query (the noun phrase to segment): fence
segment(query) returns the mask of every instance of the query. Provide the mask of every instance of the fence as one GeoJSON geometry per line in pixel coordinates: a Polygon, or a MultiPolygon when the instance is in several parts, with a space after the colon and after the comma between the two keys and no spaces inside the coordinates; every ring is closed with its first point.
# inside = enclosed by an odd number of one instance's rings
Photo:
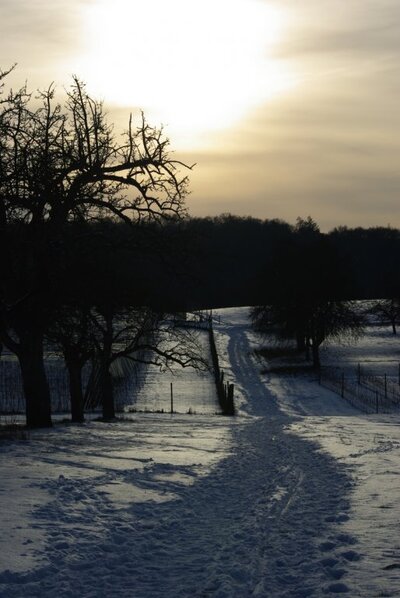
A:
{"type": "MultiPolygon", "coordinates": [[[[25,402],[19,363],[16,359],[8,357],[0,359],[0,415],[16,415],[25,413],[25,402]]],[[[45,361],[45,368],[50,392],[52,413],[68,413],[70,409],[69,377],[64,362],[61,358],[47,357],[45,361]]],[[[113,388],[115,401],[117,410],[121,410],[126,402],[127,397],[131,396],[137,380],[137,371],[139,367],[131,371],[129,376],[115,376],[113,388]]],[[[97,372],[92,369],[93,365],[89,364],[83,368],[82,376],[83,388],[85,395],[85,411],[92,412],[102,409],[94,399],[95,392],[91,392],[91,387],[96,391],[94,378],[97,372]]]]}
{"type": "Polygon", "coordinates": [[[25,402],[23,392],[19,365],[17,361],[0,359],[0,415],[14,415],[24,413],[25,409],[25,402]]]}
{"type": "Polygon", "coordinates": [[[216,347],[212,322],[212,311],[200,311],[187,314],[182,314],[175,319],[175,325],[182,327],[191,327],[199,329],[208,330],[213,372],[216,386],[218,401],[223,414],[226,415],[235,415],[234,402],[234,385],[224,381],[224,372],[220,370],[218,354],[216,347]]]}
{"type": "Polygon", "coordinates": [[[139,384],[135,387],[130,395],[131,403],[124,406],[124,411],[131,412],[164,413],[203,415],[214,415],[220,412],[216,394],[214,380],[210,373],[191,369],[163,372],[154,366],[149,366],[141,375],[139,384]]]}
{"type": "MultiPolygon", "coordinates": [[[[129,367],[124,367],[124,361],[120,360],[113,365],[113,387],[116,410],[121,411],[130,407],[135,408],[136,397],[142,393],[144,386],[150,386],[146,394],[149,398],[145,410],[160,410],[167,411],[169,405],[174,401],[173,411],[187,404],[188,374],[185,375],[185,382],[181,382],[177,379],[173,383],[173,390],[168,379],[163,385],[157,380],[152,381],[146,373],[143,365],[138,363],[134,366],[129,361],[129,367]],[[164,392],[162,400],[156,398],[160,391],[164,392]],[[163,390],[167,384],[167,392],[163,390]]],[[[19,363],[12,355],[5,354],[0,361],[0,416],[25,414],[25,402],[19,363]]],[[[194,327],[204,331],[205,344],[210,350],[218,401],[223,414],[234,415],[234,385],[224,382],[224,374],[220,369],[213,331],[211,314],[196,314],[185,320],[187,326],[194,327]]],[[[68,413],[70,408],[69,378],[64,362],[61,358],[49,354],[45,360],[45,367],[50,390],[52,409],[52,413],[68,413]]],[[[217,409],[211,405],[210,396],[214,395],[214,383],[208,372],[207,377],[209,381],[198,376],[188,383],[193,389],[193,401],[186,410],[193,412],[215,413],[217,409]],[[207,396],[207,401],[203,396],[207,396]]],[[[85,412],[100,411],[98,387],[99,382],[96,369],[90,364],[84,368],[82,378],[85,397],[85,412]]]]}
{"type": "MultiPolygon", "coordinates": [[[[12,415],[23,414],[25,411],[25,402],[19,363],[16,359],[7,358],[0,360],[0,414],[5,415],[12,415]]],[[[67,373],[65,369],[64,362],[60,359],[47,359],[45,363],[46,374],[49,385],[53,413],[60,413],[69,411],[69,383],[67,373]]]]}
{"type": "Polygon", "coordinates": [[[199,311],[179,313],[174,315],[172,320],[175,327],[184,328],[192,328],[199,329],[208,330],[211,322],[212,315],[212,311],[203,311],[201,310],[199,311]]]}
{"type": "Polygon", "coordinates": [[[218,355],[216,347],[212,323],[212,319],[210,317],[209,330],[210,345],[213,369],[217,391],[218,400],[222,411],[224,415],[235,415],[234,402],[234,384],[224,383],[224,372],[220,370],[218,355]]]}
{"type": "Polygon", "coordinates": [[[353,405],[367,413],[391,413],[400,412],[400,379],[389,375],[385,373],[379,375],[373,374],[367,370],[365,366],[359,364],[352,370],[345,370],[338,367],[321,367],[319,381],[321,385],[335,392],[344,398],[353,405]]]}
{"type": "MultiPolygon", "coordinates": [[[[175,413],[189,413],[199,415],[207,415],[225,413],[225,406],[221,405],[219,398],[222,394],[216,387],[215,369],[183,368],[172,363],[168,371],[162,371],[156,365],[150,365],[143,369],[140,378],[140,383],[132,394],[132,404],[127,407],[127,411],[175,413]]],[[[207,362],[214,366],[216,359],[215,341],[212,345],[209,329],[211,320],[211,314],[203,314],[200,318],[195,314],[185,314],[185,319],[182,315],[175,325],[182,327],[190,327],[196,329],[197,344],[207,362]]]]}

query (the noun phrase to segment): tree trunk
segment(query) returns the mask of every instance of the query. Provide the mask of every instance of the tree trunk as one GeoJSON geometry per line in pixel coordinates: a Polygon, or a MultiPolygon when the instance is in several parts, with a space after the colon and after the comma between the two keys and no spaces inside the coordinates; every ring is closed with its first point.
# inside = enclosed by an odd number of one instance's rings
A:
{"type": "Polygon", "coordinates": [[[100,380],[102,401],[102,409],[103,419],[107,420],[111,420],[115,418],[115,411],[112,380],[109,370],[108,362],[107,364],[102,365],[101,372],[100,380]]]}
{"type": "Polygon", "coordinates": [[[315,341],[313,340],[311,345],[312,351],[313,366],[315,369],[319,369],[320,367],[319,345],[316,341],[315,341]]]}
{"type": "Polygon", "coordinates": [[[26,425],[31,428],[52,427],[51,412],[51,401],[49,387],[44,367],[43,338],[41,333],[30,330],[25,339],[21,339],[18,355],[21,371],[24,392],[26,404],[26,425]]]}
{"type": "Polygon", "coordinates": [[[82,423],[84,420],[84,401],[82,383],[82,367],[80,363],[71,359],[66,359],[66,363],[69,376],[69,384],[71,408],[71,421],[77,423],[82,423]]]}

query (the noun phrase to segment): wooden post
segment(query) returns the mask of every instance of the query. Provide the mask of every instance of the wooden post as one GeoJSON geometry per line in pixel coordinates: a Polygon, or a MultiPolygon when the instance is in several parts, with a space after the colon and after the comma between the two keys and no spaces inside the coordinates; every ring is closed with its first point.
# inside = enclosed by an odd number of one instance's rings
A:
{"type": "Polygon", "coordinates": [[[227,414],[229,415],[233,415],[235,414],[234,403],[234,384],[230,384],[228,385],[227,406],[227,414]]]}
{"type": "Polygon", "coordinates": [[[170,386],[170,413],[173,414],[173,384],[171,381],[170,386]]]}

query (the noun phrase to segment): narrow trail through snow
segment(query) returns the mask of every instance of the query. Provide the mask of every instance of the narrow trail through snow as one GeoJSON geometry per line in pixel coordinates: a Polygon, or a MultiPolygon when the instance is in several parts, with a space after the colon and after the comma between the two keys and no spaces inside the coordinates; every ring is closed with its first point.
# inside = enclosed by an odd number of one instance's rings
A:
{"type": "MultiPolygon", "coordinates": [[[[233,379],[243,396],[242,410],[249,414],[230,423],[231,450],[208,474],[197,478],[189,485],[181,485],[171,477],[163,484],[166,500],[154,502],[135,502],[116,509],[104,487],[111,477],[56,478],[43,481],[42,488],[51,493],[52,501],[35,511],[36,526],[47,529],[45,552],[47,564],[22,573],[6,571],[0,575],[0,597],[81,597],[183,598],[191,596],[221,598],[243,598],[247,596],[270,598],[321,596],[352,592],[346,577],[346,565],[359,559],[355,539],[340,528],[349,517],[349,494],[352,483],[344,467],[310,441],[301,438],[288,429],[294,418],[284,413],[260,376],[259,367],[251,351],[245,323],[221,324],[219,332],[226,342],[226,355],[233,379]]],[[[129,483],[133,476],[149,491],[162,476],[171,473],[193,478],[193,469],[184,465],[173,466],[149,461],[141,472],[120,470],[114,477],[115,483],[129,483]]]]}

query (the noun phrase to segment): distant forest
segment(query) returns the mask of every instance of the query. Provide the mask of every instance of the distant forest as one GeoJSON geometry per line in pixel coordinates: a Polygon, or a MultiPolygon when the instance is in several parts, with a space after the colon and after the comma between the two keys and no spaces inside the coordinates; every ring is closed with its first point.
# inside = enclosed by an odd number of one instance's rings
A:
{"type": "MultiPolygon", "coordinates": [[[[145,223],[128,226],[110,221],[67,227],[64,240],[59,239],[56,247],[48,247],[47,281],[67,300],[86,297],[89,301],[111,293],[117,302],[122,300],[138,306],[147,305],[159,311],[181,311],[216,307],[266,304],[280,294],[292,293],[293,287],[328,285],[331,300],[385,298],[400,297],[400,230],[388,227],[356,228],[339,227],[322,234],[312,218],[299,219],[294,226],[280,220],[262,220],[225,214],[217,217],[192,218],[164,223],[145,223]]],[[[22,233],[18,230],[16,248],[9,244],[10,264],[17,258],[22,233]]]]}
{"type": "Polygon", "coordinates": [[[225,214],[217,217],[190,218],[178,223],[169,223],[145,238],[155,240],[150,251],[140,250],[133,259],[135,274],[142,280],[149,300],[157,307],[187,310],[214,307],[264,304],[276,297],[277,292],[290,292],[291,284],[316,286],[322,281],[330,286],[331,299],[366,299],[400,297],[400,230],[388,227],[358,228],[337,227],[328,233],[321,233],[317,225],[311,218],[299,219],[294,226],[280,220],[262,220],[225,214]],[[163,251],[157,255],[158,245],[163,251]]]}

